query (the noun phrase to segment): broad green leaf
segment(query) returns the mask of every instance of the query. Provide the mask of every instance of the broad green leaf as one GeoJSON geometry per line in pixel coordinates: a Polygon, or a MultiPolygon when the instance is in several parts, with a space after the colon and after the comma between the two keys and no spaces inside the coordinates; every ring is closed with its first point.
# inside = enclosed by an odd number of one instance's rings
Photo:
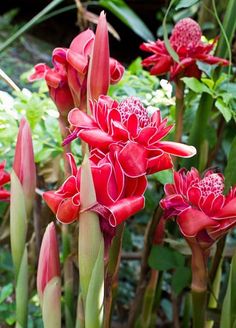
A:
{"type": "Polygon", "coordinates": [[[212,73],[214,69],[217,65],[212,65],[199,61],[196,62],[196,63],[200,71],[204,72],[207,76],[211,77],[212,75],[212,73]]]}
{"type": "Polygon", "coordinates": [[[236,185],[236,136],[233,140],[229,154],[227,165],[225,171],[225,189],[226,193],[229,189],[231,185],[232,186],[236,185]]]}
{"type": "Polygon", "coordinates": [[[152,33],[145,24],[133,10],[122,0],[99,0],[99,4],[110,11],[117,17],[125,24],[130,28],[145,41],[152,40],[152,41],[155,39],[152,33]]]}
{"type": "Polygon", "coordinates": [[[184,266],[184,263],[185,259],[183,255],[176,251],[168,247],[156,245],[154,245],[151,250],[151,252],[149,257],[148,262],[151,268],[162,271],[184,266]]]}
{"type": "Polygon", "coordinates": [[[231,110],[229,106],[226,104],[222,98],[218,98],[216,102],[215,103],[216,108],[219,109],[219,110],[223,116],[226,122],[229,122],[231,120],[232,116],[231,110]]]}
{"type": "Polygon", "coordinates": [[[211,89],[215,88],[214,87],[214,81],[212,79],[206,78],[202,78],[202,82],[206,85],[211,89]]]}
{"type": "Polygon", "coordinates": [[[235,307],[236,301],[236,288],[235,290],[236,282],[236,252],[235,252],[231,262],[230,268],[230,272],[229,276],[227,289],[225,297],[223,303],[221,314],[220,328],[232,328],[236,327],[236,305],[235,307]]]}
{"type": "Polygon", "coordinates": [[[187,87],[196,93],[201,93],[205,92],[211,94],[211,91],[206,85],[195,78],[190,77],[192,78],[184,77],[186,78],[182,78],[182,79],[187,87]]]}
{"type": "Polygon", "coordinates": [[[163,184],[169,183],[173,183],[173,171],[168,169],[169,170],[165,170],[155,173],[154,175],[157,180],[162,184],[165,185],[163,184]]]}
{"type": "Polygon", "coordinates": [[[0,292],[0,304],[8,297],[13,293],[13,284],[11,283],[6,284],[8,285],[3,286],[3,287],[0,292]]]}
{"type": "Polygon", "coordinates": [[[184,267],[177,267],[172,277],[172,287],[174,291],[177,295],[186,287],[190,285],[191,279],[191,272],[190,268],[186,267],[182,266],[184,267]]]}
{"type": "Polygon", "coordinates": [[[198,2],[200,1],[198,0],[180,0],[178,4],[175,8],[175,10],[178,10],[184,8],[188,8],[197,3],[198,2]]]}

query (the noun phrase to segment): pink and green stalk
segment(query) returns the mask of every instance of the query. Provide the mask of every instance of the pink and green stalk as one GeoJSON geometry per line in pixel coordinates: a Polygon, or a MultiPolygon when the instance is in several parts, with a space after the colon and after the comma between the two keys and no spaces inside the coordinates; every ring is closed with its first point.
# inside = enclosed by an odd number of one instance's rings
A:
{"type": "Polygon", "coordinates": [[[44,328],[61,328],[61,299],[60,301],[61,291],[60,266],[59,259],[59,253],[57,241],[56,231],[54,223],[50,223],[47,227],[43,238],[40,253],[38,265],[37,280],[37,287],[40,303],[42,309],[42,313],[44,328]]]}
{"type": "Polygon", "coordinates": [[[80,190],[81,210],[79,220],[79,236],[78,247],[80,282],[83,303],[85,323],[85,328],[102,327],[103,321],[104,284],[104,240],[100,229],[99,218],[97,214],[89,210],[96,202],[96,197],[92,175],[89,161],[86,155],[81,167],[81,182],[80,190]]]}
{"type": "Polygon", "coordinates": [[[13,170],[11,174],[11,186],[10,209],[10,228],[11,246],[14,269],[15,269],[16,289],[16,327],[21,328],[27,327],[28,297],[28,265],[26,241],[27,227],[33,205],[36,181],[36,174],[31,134],[29,126],[26,120],[21,119],[17,140],[13,170]]]}

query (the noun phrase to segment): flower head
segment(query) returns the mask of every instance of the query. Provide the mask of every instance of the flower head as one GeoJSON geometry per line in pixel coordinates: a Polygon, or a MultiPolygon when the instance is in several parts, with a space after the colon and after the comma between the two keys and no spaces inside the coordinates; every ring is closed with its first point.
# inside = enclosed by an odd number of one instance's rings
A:
{"type": "Polygon", "coordinates": [[[152,55],[142,61],[143,66],[150,68],[150,73],[153,75],[161,75],[170,72],[170,79],[175,79],[181,76],[189,76],[199,78],[201,74],[201,72],[197,66],[196,62],[201,61],[208,64],[214,64],[227,65],[230,63],[225,59],[213,56],[211,53],[215,45],[215,42],[211,44],[209,43],[203,43],[201,40],[202,33],[199,24],[190,18],[184,18],[177,23],[173,29],[169,40],[171,46],[175,51],[179,57],[179,63],[175,62],[167,50],[165,42],[158,39],[156,42],[143,43],[140,47],[142,50],[153,53],[152,55]]]}
{"type": "Polygon", "coordinates": [[[38,79],[45,78],[48,86],[50,95],[56,104],[61,114],[67,115],[69,110],[74,107],[78,107],[82,110],[86,111],[87,101],[87,93],[89,93],[89,98],[96,99],[99,94],[106,94],[110,83],[113,84],[118,82],[124,74],[124,68],[119,62],[114,59],[109,57],[109,49],[107,25],[104,12],[102,12],[99,18],[96,35],[92,30],[88,29],[82,32],[75,37],[68,48],[55,48],[52,55],[52,60],[54,68],[50,69],[46,64],[39,64],[35,66],[35,73],[32,74],[29,79],[31,81],[38,79]]]}
{"type": "Polygon", "coordinates": [[[190,157],[195,155],[196,151],[194,147],[174,142],[161,140],[169,133],[173,126],[167,126],[167,119],[162,120],[160,110],[157,109],[151,117],[138,98],[131,97],[119,103],[108,96],[100,96],[98,100],[90,103],[92,115],[89,116],[76,108],[69,113],[68,119],[74,130],[65,143],[72,140],[74,138],[79,137],[90,145],[92,149],[97,148],[106,153],[110,152],[114,146],[117,152],[117,161],[126,175],[133,178],[170,168],[172,167],[172,163],[170,155],[176,155],[182,157],[190,157]]]}
{"type": "Polygon", "coordinates": [[[202,178],[196,169],[192,168],[188,173],[184,168],[174,173],[174,184],[165,184],[165,192],[166,196],[160,203],[166,218],[177,216],[177,222],[183,235],[188,238],[195,237],[203,247],[207,248],[213,244],[215,240],[219,238],[227,232],[232,227],[236,224],[236,187],[232,188],[227,195],[223,195],[224,187],[224,176],[211,170],[207,171],[202,178]]]}
{"type": "Polygon", "coordinates": [[[9,173],[5,171],[5,161],[4,161],[0,163],[0,201],[5,201],[9,200],[10,196],[10,192],[2,187],[9,182],[10,182],[10,175],[9,173]]]}
{"type": "MultiPolygon", "coordinates": [[[[90,161],[91,168],[96,195],[97,203],[91,205],[92,207],[88,209],[96,211],[109,222],[110,226],[115,226],[142,209],[144,205],[144,199],[143,195],[147,185],[146,177],[143,176],[135,179],[125,176],[123,171],[117,160],[117,150],[115,146],[112,151],[107,155],[96,149],[91,152],[90,161]]],[[[67,154],[70,164],[72,173],[57,191],[48,191],[43,194],[43,198],[51,209],[56,215],[58,220],[63,223],[71,223],[79,218],[80,206],[80,187],[81,167],[77,168],[72,154],[67,154]]]]}

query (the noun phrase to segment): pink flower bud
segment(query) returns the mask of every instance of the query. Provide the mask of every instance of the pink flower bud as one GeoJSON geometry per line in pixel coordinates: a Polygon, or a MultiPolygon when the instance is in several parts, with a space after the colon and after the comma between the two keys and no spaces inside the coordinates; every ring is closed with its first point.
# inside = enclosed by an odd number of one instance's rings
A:
{"type": "Polygon", "coordinates": [[[34,161],[34,157],[32,139],[30,128],[26,119],[22,118],[20,124],[17,140],[14,159],[13,168],[21,183],[25,197],[26,206],[27,214],[29,215],[32,208],[33,200],[35,192],[36,182],[36,169],[34,161]]]}
{"type": "Polygon", "coordinates": [[[109,87],[110,80],[109,57],[110,57],[109,52],[109,45],[107,23],[105,13],[102,11],[99,18],[95,37],[93,49],[89,65],[88,83],[87,85],[88,95],[89,99],[97,100],[99,96],[103,94],[106,95],[109,87]]]}
{"type": "Polygon", "coordinates": [[[44,290],[49,282],[55,277],[60,277],[60,272],[59,253],[57,241],[55,225],[52,221],[47,227],[42,241],[38,265],[37,280],[37,290],[41,301],[43,297],[44,290]]]}

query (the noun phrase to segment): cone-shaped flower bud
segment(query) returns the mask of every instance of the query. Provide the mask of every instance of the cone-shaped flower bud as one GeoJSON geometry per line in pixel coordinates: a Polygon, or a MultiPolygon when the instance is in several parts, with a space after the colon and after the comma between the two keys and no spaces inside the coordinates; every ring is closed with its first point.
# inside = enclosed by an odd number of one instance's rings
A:
{"type": "Polygon", "coordinates": [[[37,288],[40,299],[42,299],[45,288],[47,284],[52,278],[60,276],[60,272],[59,253],[56,232],[56,230],[53,222],[47,226],[42,242],[39,259],[37,277],[37,288]]]}
{"type": "Polygon", "coordinates": [[[60,276],[60,272],[59,253],[55,228],[54,223],[50,223],[47,227],[43,238],[40,253],[38,265],[37,280],[37,288],[40,301],[42,307],[44,327],[52,328],[55,327],[60,327],[61,323],[61,310],[60,297],[61,293],[60,276]]]}
{"type": "Polygon", "coordinates": [[[22,186],[24,194],[26,207],[27,216],[29,217],[30,213],[32,209],[35,192],[36,182],[36,169],[34,161],[34,157],[32,139],[30,128],[28,122],[23,118],[20,123],[16,146],[14,159],[13,168],[22,186]]]}
{"type": "Polygon", "coordinates": [[[99,18],[94,41],[93,49],[89,65],[88,82],[87,86],[88,94],[89,99],[97,100],[99,96],[103,94],[107,94],[108,89],[110,82],[110,73],[109,62],[110,58],[109,49],[109,45],[108,32],[106,18],[104,11],[102,11],[99,18]]]}

